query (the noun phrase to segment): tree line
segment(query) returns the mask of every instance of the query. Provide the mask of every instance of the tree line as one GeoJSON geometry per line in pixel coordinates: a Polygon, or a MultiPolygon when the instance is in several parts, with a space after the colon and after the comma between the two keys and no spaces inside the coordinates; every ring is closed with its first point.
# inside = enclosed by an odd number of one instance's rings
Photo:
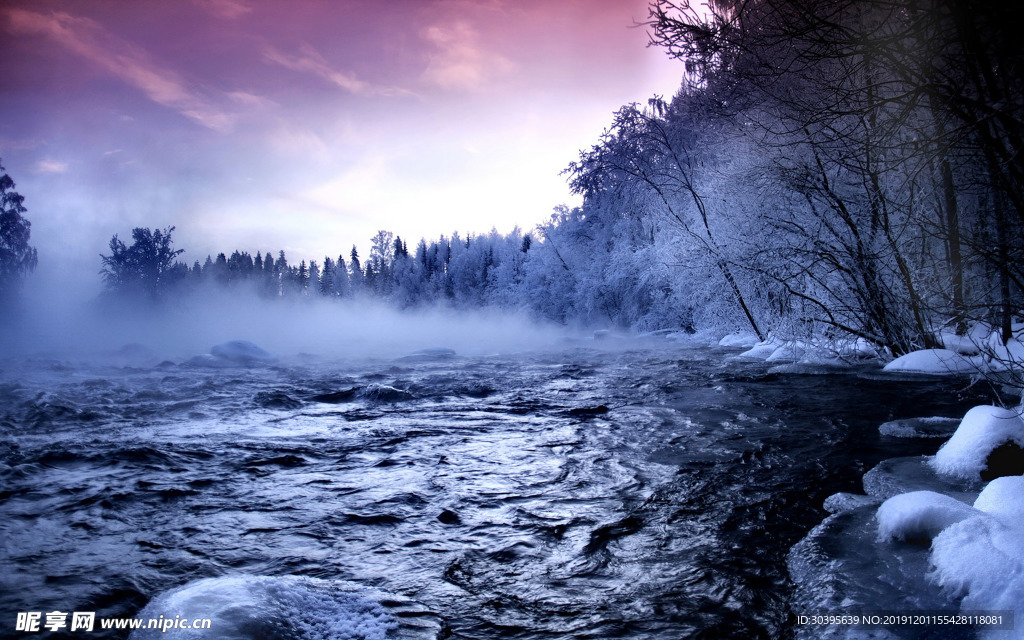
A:
{"type": "MultiPolygon", "coordinates": [[[[898,354],[939,345],[939,331],[965,332],[970,322],[989,322],[1005,344],[1024,311],[1024,55],[1018,41],[1024,5],[963,0],[714,0],[700,8],[686,0],[654,0],[648,25],[652,42],[680,61],[682,83],[676,94],[618,108],[605,132],[564,171],[571,188],[583,198],[582,207],[556,207],[551,218],[531,231],[442,237],[410,246],[388,231],[379,231],[365,260],[355,251],[294,264],[282,253],[233,251],[187,265],[170,241],[173,230],[134,229],[131,245],[113,237],[101,270],[108,292],[160,300],[199,286],[251,286],[263,296],[379,297],[403,307],[438,303],[527,309],[552,320],[648,329],[741,329],[793,338],[858,337],[898,354]]],[[[21,275],[36,262],[25,242],[14,264],[21,275]]],[[[7,210],[22,206],[5,196],[7,210]]]]}
{"type": "Polygon", "coordinates": [[[406,306],[434,302],[526,308],[556,321],[611,324],[639,329],[682,328],[748,329],[762,338],[771,333],[792,338],[859,337],[899,354],[939,345],[938,331],[966,332],[969,322],[986,321],[1008,340],[1024,303],[1024,58],[1016,31],[1024,6],[968,0],[714,0],[704,9],[685,1],[656,0],[648,23],[653,43],[681,61],[682,86],[674,96],[620,107],[602,136],[564,171],[571,188],[584,198],[581,208],[557,207],[550,220],[528,233],[452,236],[421,242],[411,251],[388,231],[379,232],[364,264],[355,253],[291,266],[283,255],[237,253],[189,266],[168,263],[172,279],[260,279],[265,295],[376,295],[406,306]]]}
{"type": "Polygon", "coordinates": [[[578,239],[595,244],[609,226],[621,229],[653,228],[649,240],[631,231],[606,236],[656,248],[661,262],[674,270],[673,285],[697,316],[715,322],[728,317],[763,337],[769,330],[795,337],[854,335],[899,353],[936,346],[938,330],[965,332],[969,321],[988,321],[1006,342],[1021,311],[1024,270],[1024,58],[1017,30],[1024,12],[1020,4],[951,0],[714,0],[702,8],[684,1],[656,0],[651,8],[651,41],[684,63],[684,84],[675,97],[622,107],[598,142],[566,170],[572,187],[585,197],[578,239]]]}

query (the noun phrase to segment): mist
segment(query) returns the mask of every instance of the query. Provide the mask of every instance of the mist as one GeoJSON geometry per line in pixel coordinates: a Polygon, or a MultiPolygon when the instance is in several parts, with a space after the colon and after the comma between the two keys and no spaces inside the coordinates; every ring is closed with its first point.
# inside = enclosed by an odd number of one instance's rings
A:
{"type": "Polygon", "coordinates": [[[178,361],[209,352],[212,346],[232,340],[247,340],[284,360],[297,356],[330,359],[396,358],[424,349],[448,348],[463,356],[545,349],[564,341],[572,332],[565,327],[536,320],[524,312],[486,308],[473,310],[433,306],[401,310],[373,298],[328,299],[313,297],[268,300],[246,287],[225,288],[212,285],[154,304],[106,298],[85,290],[76,295],[52,283],[25,291],[16,314],[0,342],[4,356],[62,359],[130,359],[125,364],[152,364],[165,360],[178,361]]]}

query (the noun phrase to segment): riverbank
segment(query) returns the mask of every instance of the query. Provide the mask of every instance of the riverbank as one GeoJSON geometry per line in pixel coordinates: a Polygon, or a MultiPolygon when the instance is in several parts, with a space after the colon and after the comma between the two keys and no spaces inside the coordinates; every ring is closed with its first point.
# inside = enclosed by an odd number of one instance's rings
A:
{"type": "MultiPolygon", "coordinates": [[[[830,515],[789,551],[788,568],[796,589],[791,602],[797,638],[1024,638],[1024,495],[1024,422],[1021,410],[982,405],[970,409],[960,420],[925,416],[882,423],[879,428],[882,437],[936,440],[936,454],[886,459],[863,476],[863,494],[837,493],[824,500],[830,515]]],[[[908,376],[960,376],[967,385],[969,375],[1009,369],[1022,349],[1016,339],[1004,346],[980,335],[973,340],[944,340],[946,348],[915,352],[888,362],[881,373],[903,381],[908,376]]],[[[843,356],[793,342],[769,341],[751,345],[740,357],[802,365],[839,364],[843,356]]],[[[856,343],[851,355],[868,354],[861,344],[856,343]]],[[[728,343],[742,342],[733,336],[728,343]]]]}

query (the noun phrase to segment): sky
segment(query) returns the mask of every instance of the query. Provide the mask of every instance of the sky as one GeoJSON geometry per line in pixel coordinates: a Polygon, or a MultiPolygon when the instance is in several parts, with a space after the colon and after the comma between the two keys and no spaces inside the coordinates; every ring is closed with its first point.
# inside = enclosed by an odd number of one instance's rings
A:
{"type": "Polygon", "coordinates": [[[363,254],[378,229],[390,230],[412,244],[422,237],[531,228],[549,218],[554,205],[578,204],[559,172],[595,141],[619,105],[674,93],[682,76],[680,64],[646,41],[647,0],[254,0],[124,1],[118,0],[0,0],[0,159],[24,198],[42,271],[66,273],[76,269],[98,283],[99,258],[113,234],[129,239],[132,227],[175,227],[175,245],[189,264],[219,252],[285,250],[290,262],[348,254],[355,243],[363,254]]]}

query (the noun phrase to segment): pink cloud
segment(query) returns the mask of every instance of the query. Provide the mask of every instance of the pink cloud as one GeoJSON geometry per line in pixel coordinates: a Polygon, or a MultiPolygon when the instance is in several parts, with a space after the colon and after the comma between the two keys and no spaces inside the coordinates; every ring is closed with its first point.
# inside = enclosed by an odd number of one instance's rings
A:
{"type": "Polygon", "coordinates": [[[227,19],[236,19],[252,11],[252,7],[238,0],[191,0],[196,4],[202,7],[214,15],[227,19]]]}
{"type": "Polygon", "coordinates": [[[289,69],[315,75],[348,92],[357,95],[411,96],[415,94],[407,90],[396,87],[375,85],[357,78],[354,74],[333,69],[325,59],[318,52],[308,45],[303,45],[299,54],[288,54],[270,46],[264,48],[263,55],[265,60],[289,69]]]}
{"type": "Polygon", "coordinates": [[[428,56],[428,65],[420,79],[426,83],[445,89],[476,91],[483,89],[492,81],[515,70],[517,66],[507,58],[484,47],[479,32],[465,21],[430,26],[421,33],[423,38],[434,49],[428,56]]]}
{"type": "Polygon", "coordinates": [[[59,161],[44,159],[36,163],[36,170],[41,173],[48,173],[59,174],[67,172],[68,168],[67,163],[59,161]]]}
{"type": "Polygon", "coordinates": [[[153,62],[143,50],[119,39],[93,20],[74,16],[63,12],[54,12],[46,15],[21,9],[10,9],[6,12],[9,31],[16,34],[44,36],[82,57],[98,65],[128,84],[140,90],[154,102],[172,109],[210,129],[221,132],[229,131],[233,124],[233,116],[216,108],[197,92],[189,88],[176,73],[153,62]]]}

